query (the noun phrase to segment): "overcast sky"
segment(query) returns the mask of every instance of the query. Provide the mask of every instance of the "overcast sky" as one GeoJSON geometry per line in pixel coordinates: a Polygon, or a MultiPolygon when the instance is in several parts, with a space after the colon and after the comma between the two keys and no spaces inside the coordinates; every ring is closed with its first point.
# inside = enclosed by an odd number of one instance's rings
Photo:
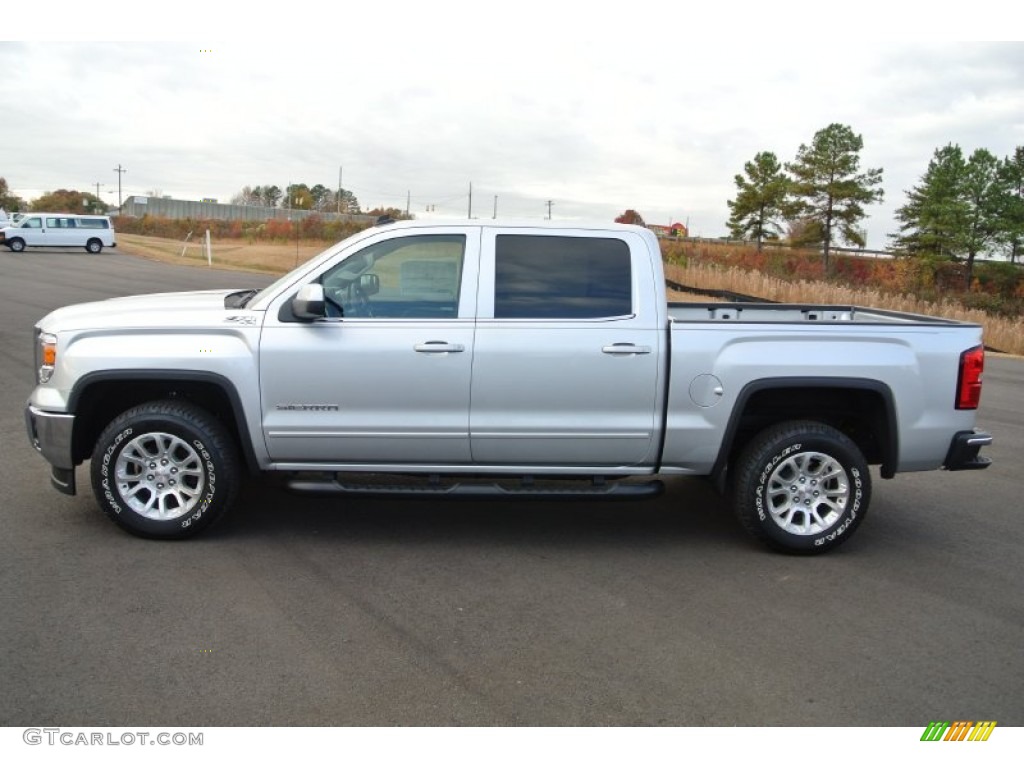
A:
{"type": "Polygon", "coordinates": [[[1024,43],[953,43],[940,38],[959,32],[1002,31],[987,2],[933,5],[946,21],[926,30],[870,1],[861,6],[889,23],[824,16],[821,3],[773,3],[773,17],[744,3],[697,13],[678,3],[539,3],[389,2],[386,6],[252,3],[215,11],[187,0],[160,8],[160,18],[145,16],[152,4],[104,3],[88,13],[65,5],[64,25],[47,29],[55,38],[79,40],[0,42],[0,175],[25,199],[59,187],[92,191],[117,204],[117,165],[124,167],[123,196],[153,192],[191,200],[211,196],[225,202],[245,185],[304,183],[337,187],[339,171],[364,208],[384,205],[404,208],[411,192],[411,212],[423,218],[430,203],[442,214],[466,217],[469,183],[473,183],[473,216],[491,217],[496,194],[499,216],[543,218],[552,199],[554,218],[610,219],[627,208],[636,208],[649,223],[689,222],[693,235],[723,236],[736,173],[759,151],[773,151],[784,163],[832,121],[849,125],[863,137],[862,168],[884,168],[885,203],[869,208],[868,246],[883,249],[906,190],[918,181],[935,149],[952,141],[968,152],[983,146],[1002,158],[1024,143],[1024,43]],[[108,36],[147,42],[98,43],[108,36]]]}

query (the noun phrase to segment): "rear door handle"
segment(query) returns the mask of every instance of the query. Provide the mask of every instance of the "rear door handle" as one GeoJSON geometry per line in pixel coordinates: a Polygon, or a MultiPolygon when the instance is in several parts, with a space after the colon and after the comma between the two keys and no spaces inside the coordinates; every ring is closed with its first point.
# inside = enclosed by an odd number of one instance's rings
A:
{"type": "Polygon", "coordinates": [[[630,343],[616,343],[611,345],[607,345],[601,348],[603,353],[613,355],[631,355],[650,354],[652,350],[650,346],[635,345],[630,343]]]}
{"type": "Polygon", "coordinates": [[[453,344],[443,341],[429,341],[414,345],[414,351],[425,353],[435,353],[463,352],[465,348],[463,344],[453,344]]]}

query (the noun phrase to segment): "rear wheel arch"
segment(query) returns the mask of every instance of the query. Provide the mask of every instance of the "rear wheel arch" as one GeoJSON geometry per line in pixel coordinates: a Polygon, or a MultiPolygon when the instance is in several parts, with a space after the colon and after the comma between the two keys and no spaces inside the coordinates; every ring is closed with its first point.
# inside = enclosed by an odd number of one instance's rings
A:
{"type": "Polygon", "coordinates": [[[853,440],[869,464],[879,464],[881,477],[888,478],[894,477],[898,460],[899,435],[895,401],[888,384],[873,379],[822,377],[781,377],[754,381],[747,384],[737,397],[711,476],[718,488],[723,491],[728,485],[729,468],[753,437],[773,425],[788,421],[809,420],[830,425],[853,440]]]}

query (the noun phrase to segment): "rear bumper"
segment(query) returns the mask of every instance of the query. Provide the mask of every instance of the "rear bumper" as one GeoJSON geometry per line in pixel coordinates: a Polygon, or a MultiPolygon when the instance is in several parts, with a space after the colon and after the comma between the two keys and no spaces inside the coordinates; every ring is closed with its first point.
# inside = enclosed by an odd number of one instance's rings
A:
{"type": "Polygon", "coordinates": [[[65,494],[72,495],[76,494],[74,467],[72,459],[72,443],[74,416],[69,414],[60,414],[44,412],[30,405],[26,405],[25,412],[26,427],[29,439],[33,447],[51,464],[51,482],[55,488],[65,494]]]}
{"type": "Polygon", "coordinates": [[[975,430],[958,432],[952,439],[949,450],[943,465],[949,471],[986,469],[992,463],[991,459],[978,455],[981,448],[991,444],[993,439],[989,434],[975,430]]]}

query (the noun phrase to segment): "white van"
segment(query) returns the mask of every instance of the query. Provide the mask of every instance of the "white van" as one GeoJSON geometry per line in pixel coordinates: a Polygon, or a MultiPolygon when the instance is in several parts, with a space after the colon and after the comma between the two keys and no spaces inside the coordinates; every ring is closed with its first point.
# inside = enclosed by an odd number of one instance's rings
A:
{"type": "Polygon", "coordinates": [[[109,216],[60,213],[27,213],[16,225],[4,227],[0,232],[0,244],[5,245],[13,252],[22,252],[27,247],[83,247],[90,253],[100,253],[103,247],[116,247],[115,232],[109,216]]]}

